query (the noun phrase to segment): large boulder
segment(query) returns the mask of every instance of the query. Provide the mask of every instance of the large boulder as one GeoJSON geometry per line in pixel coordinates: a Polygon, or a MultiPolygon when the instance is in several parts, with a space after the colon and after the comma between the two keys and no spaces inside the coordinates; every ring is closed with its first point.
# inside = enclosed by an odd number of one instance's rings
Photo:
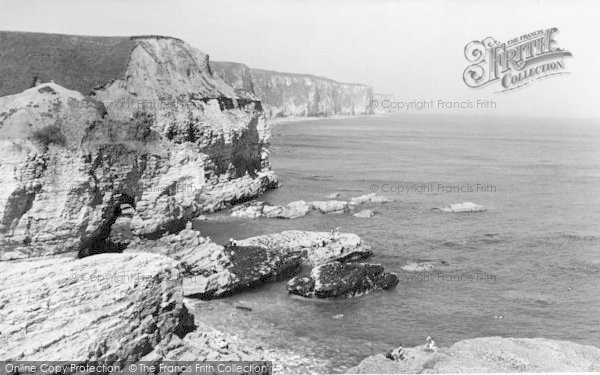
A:
{"type": "Polygon", "coordinates": [[[465,340],[458,342],[447,348],[441,348],[436,351],[427,351],[424,346],[409,348],[404,348],[404,359],[397,361],[391,360],[380,354],[366,358],[359,365],[348,370],[348,373],[364,374],[435,373],[503,373],[524,372],[528,373],[569,372],[595,372],[600,371],[600,349],[596,347],[583,345],[565,341],[561,341],[538,338],[513,338],[488,337],[465,340]]]}
{"type": "Polygon", "coordinates": [[[398,277],[393,273],[385,272],[381,265],[360,263],[351,263],[333,262],[314,267],[309,276],[296,276],[288,282],[287,288],[289,293],[306,297],[328,298],[358,296],[377,289],[390,289],[395,287],[398,283],[398,277]]]}
{"type": "Polygon", "coordinates": [[[301,252],[310,265],[318,265],[336,260],[343,261],[355,261],[364,259],[373,254],[370,247],[364,244],[358,235],[351,233],[340,233],[339,238],[335,238],[331,233],[325,232],[319,232],[290,230],[279,233],[268,234],[237,241],[239,246],[256,246],[268,249],[278,249],[283,252],[301,252]]]}
{"type": "Polygon", "coordinates": [[[212,74],[207,55],[175,38],[161,37],[104,38],[24,33],[0,32],[0,50],[12,53],[0,53],[2,81],[0,107],[0,259],[10,259],[80,250],[89,253],[120,250],[111,235],[114,223],[121,231],[127,223],[135,236],[149,236],[179,229],[189,219],[256,196],[277,185],[277,178],[270,169],[268,158],[270,132],[257,97],[237,91],[212,74]],[[135,211],[129,220],[117,222],[123,205],[129,205],[135,211]],[[78,62],[77,69],[64,69],[63,56],[78,62]],[[46,55],[43,62],[22,57],[46,55]]]}
{"type": "Polygon", "coordinates": [[[348,207],[348,202],[344,201],[336,200],[328,200],[326,201],[313,201],[309,202],[310,206],[314,209],[322,213],[343,213],[348,207]]]}
{"type": "Polygon", "coordinates": [[[0,356],[4,360],[75,360],[83,362],[96,361],[109,364],[118,361],[136,361],[155,350],[164,351],[175,336],[182,337],[194,327],[193,319],[183,304],[181,281],[177,276],[177,262],[160,254],[104,254],[83,259],[58,257],[0,263],[0,356]]]}

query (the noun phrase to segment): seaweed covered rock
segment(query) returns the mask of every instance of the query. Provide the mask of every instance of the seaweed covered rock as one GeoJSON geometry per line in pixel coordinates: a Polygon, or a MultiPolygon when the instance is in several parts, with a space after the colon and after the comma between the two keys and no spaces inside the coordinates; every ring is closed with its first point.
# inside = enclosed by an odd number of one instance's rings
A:
{"type": "Polygon", "coordinates": [[[131,245],[125,252],[152,252],[170,257],[179,262],[178,270],[183,280],[183,288],[185,296],[203,299],[209,299],[228,296],[242,290],[255,287],[263,283],[283,279],[293,274],[300,266],[303,255],[299,250],[293,251],[283,251],[279,248],[268,248],[257,246],[246,246],[239,244],[223,246],[213,242],[208,238],[202,236],[200,232],[188,227],[176,234],[169,234],[155,240],[141,240],[131,245]]]}
{"type": "Polygon", "coordinates": [[[398,283],[398,277],[393,273],[385,272],[381,265],[360,263],[351,263],[333,262],[314,267],[309,276],[296,276],[288,282],[287,288],[289,293],[306,297],[328,298],[337,297],[348,297],[361,295],[377,289],[390,289],[395,287],[398,283]]]}
{"type": "Polygon", "coordinates": [[[253,246],[227,246],[218,248],[218,252],[205,254],[209,257],[219,259],[213,268],[206,268],[190,277],[186,277],[183,284],[185,296],[194,298],[207,299],[229,296],[241,290],[254,288],[266,282],[282,280],[294,274],[301,264],[302,254],[298,252],[282,253],[276,249],[269,249],[253,246]]]}

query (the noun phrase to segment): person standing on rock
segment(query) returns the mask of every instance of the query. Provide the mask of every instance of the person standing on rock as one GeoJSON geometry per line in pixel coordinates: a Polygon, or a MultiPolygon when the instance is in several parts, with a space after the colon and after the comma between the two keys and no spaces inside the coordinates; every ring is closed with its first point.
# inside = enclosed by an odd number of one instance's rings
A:
{"type": "Polygon", "coordinates": [[[435,342],[432,338],[431,336],[427,336],[426,341],[425,351],[437,351],[437,347],[435,346],[435,342]]]}
{"type": "Polygon", "coordinates": [[[337,227],[336,227],[334,232],[333,230],[333,235],[332,235],[334,243],[335,242],[337,242],[340,238],[340,236],[339,227],[337,227]]]}

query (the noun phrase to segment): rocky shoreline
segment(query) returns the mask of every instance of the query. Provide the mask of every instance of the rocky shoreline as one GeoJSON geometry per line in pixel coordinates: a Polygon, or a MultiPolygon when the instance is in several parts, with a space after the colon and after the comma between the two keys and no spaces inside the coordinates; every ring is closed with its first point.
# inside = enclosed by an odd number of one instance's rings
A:
{"type": "MultiPolygon", "coordinates": [[[[189,303],[207,303],[272,282],[287,282],[287,293],[305,298],[349,298],[396,287],[399,278],[380,265],[363,262],[374,252],[356,233],[287,231],[240,239],[233,234],[230,243],[218,244],[191,227],[191,221],[230,206],[235,217],[293,219],[308,214],[348,214],[369,218],[373,211],[354,212],[358,205],[390,201],[372,194],[341,201],[337,195],[313,202],[296,201],[282,207],[255,200],[279,183],[269,164],[270,128],[266,117],[369,114],[368,102],[373,91],[367,86],[342,84],[319,77],[260,71],[248,82],[243,65],[239,83],[223,80],[229,75],[214,73],[208,55],[175,38],[157,36],[113,37],[109,38],[28,33],[0,32],[1,47],[14,53],[1,55],[3,82],[0,105],[0,360],[70,360],[111,364],[127,361],[216,360],[273,361],[276,373],[323,372],[318,361],[224,334],[190,312],[189,303]],[[288,80],[295,82],[290,93],[268,92],[266,101],[260,99],[260,87],[288,80]],[[74,69],[63,69],[61,56],[68,56],[74,69]],[[289,103],[284,97],[299,94],[301,103],[289,103]],[[47,56],[43,64],[27,58],[33,55],[47,56]],[[310,101],[316,91],[322,101],[310,101]],[[302,80],[311,81],[306,85],[296,86],[302,80]]],[[[369,358],[352,370],[358,372],[539,370],[597,370],[600,356],[597,348],[538,339],[496,339],[466,340],[431,356],[420,354],[420,349],[408,350],[407,362],[396,363],[380,356],[369,358]],[[524,346],[529,348],[521,362],[515,355],[524,346]]],[[[482,207],[469,203],[440,209],[449,213],[484,211],[482,207]]]]}

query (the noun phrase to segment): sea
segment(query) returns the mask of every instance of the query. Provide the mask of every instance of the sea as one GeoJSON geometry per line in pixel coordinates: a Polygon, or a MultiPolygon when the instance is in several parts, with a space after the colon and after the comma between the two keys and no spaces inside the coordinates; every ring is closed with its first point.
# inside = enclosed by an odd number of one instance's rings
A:
{"type": "Polygon", "coordinates": [[[426,336],[432,336],[439,346],[449,346],[460,340],[488,336],[546,338],[600,346],[600,122],[581,119],[551,119],[515,117],[406,114],[318,120],[277,125],[272,129],[271,164],[282,185],[259,199],[280,205],[299,200],[318,200],[338,191],[342,200],[374,192],[394,199],[392,203],[363,205],[377,213],[371,218],[358,218],[348,214],[322,214],[315,212],[299,219],[235,219],[222,212],[195,226],[217,242],[292,229],[326,231],[336,227],[360,235],[375,253],[367,262],[380,264],[399,275],[399,285],[391,291],[377,291],[358,298],[327,300],[305,299],[288,295],[285,282],[274,282],[226,299],[194,303],[193,309],[201,317],[230,334],[323,361],[327,372],[342,372],[372,354],[383,352],[399,345],[412,346],[424,344],[426,336]],[[486,212],[448,214],[431,208],[469,201],[486,207],[486,212]],[[434,269],[416,273],[405,266],[415,262],[434,262],[434,269]]]}

